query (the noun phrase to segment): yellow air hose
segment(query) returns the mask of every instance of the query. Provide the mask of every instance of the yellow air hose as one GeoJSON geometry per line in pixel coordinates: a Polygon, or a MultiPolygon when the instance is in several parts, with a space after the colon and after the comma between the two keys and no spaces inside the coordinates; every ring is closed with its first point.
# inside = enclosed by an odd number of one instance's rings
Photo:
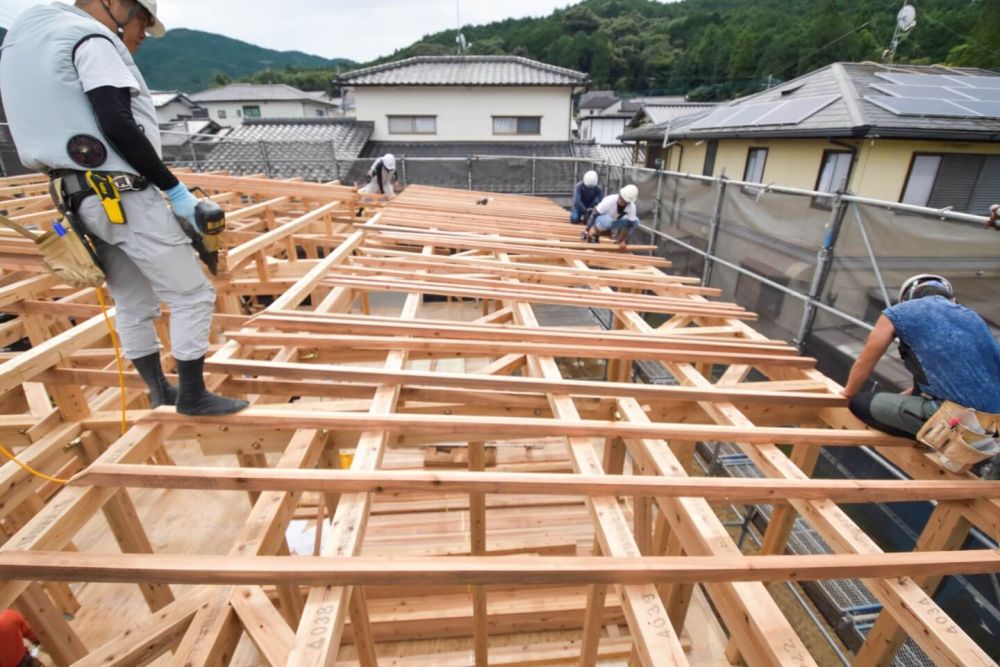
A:
{"type": "MultiPolygon", "coordinates": [[[[114,349],[119,378],[121,402],[121,432],[123,436],[127,430],[127,400],[124,376],[124,370],[116,333],[108,315],[107,309],[102,286],[95,289],[102,313],[110,335],[114,349]]],[[[45,474],[18,460],[15,455],[0,444],[0,452],[27,472],[42,479],[63,485],[68,484],[70,480],[58,478],[45,474]]]]}

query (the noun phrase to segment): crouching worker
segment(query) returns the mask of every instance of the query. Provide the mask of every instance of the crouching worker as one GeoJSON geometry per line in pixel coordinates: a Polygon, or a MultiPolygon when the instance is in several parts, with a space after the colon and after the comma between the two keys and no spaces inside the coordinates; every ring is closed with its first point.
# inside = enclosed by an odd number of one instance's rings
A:
{"type": "Polygon", "coordinates": [[[582,181],[575,185],[573,204],[570,214],[570,224],[584,224],[588,221],[593,210],[604,197],[603,192],[598,182],[598,174],[592,170],[585,173],[582,181]]]}
{"type": "Polygon", "coordinates": [[[394,185],[397,180],[395,168],[396,165],[394,155],[387,153],[373,163],[366,175],[367,183],[358,192],[362,194],[370,194],[385,195],[391,199],[395,194],[394,185]]]}
{"type": "Polygon", "coordinates": [[[0,87],[10,129],[22,164],[50,176],[53,197],[77,230],[91,238],[116,306],[116,324],[125,352],[149,388],[152,406],[173,405],[184,415],[222,415],[245,409],[247,402],[219,396],[206,390],[202,374],[215,304],[215,290],[201,268],[190,239],[182,229],[175,215],[196,230],[196,199],[162,162],[157,118],[150,92],[132,57],[147,36],[161,37],[165,29],[156,16],[156,0],[78,0],[74,6],[58,3],[31,6],[15,20],[5,38],[0,59],[0,87]],[[171,341],[181,386],[168,384],[160,364],[160,343],[154,325],[161,301],[169,304],[171,341]]]}
{"type": "Polygon", "coordinates": [[[620,193],[607,196],[599,203],[580,238],[592,243],[597,243],[602,234],[608,234],[623,250],[626,246],[631,232],[639,223],[635,203],[638,198],[638,188],[632,183],[621,188],[620,193]]]}
{"type": "Polygon", "coordinates": [[[980,412],[1000,413],[1000,347],[986,323],[976,312],[955,302],[951,284],[942,276],[923,274],[909,278],[901,287],[898,304],[884,310],[850,372],[844,395],[850,399],[849,407],[852,413],[871,427],[892,435],[913,438],[945,399],[980,412]],[[898,338],[901,357],[907,369],[913,374],[914,385],[901,394],[886,392],[862,392],[861,388],[894,339],[898,338]]]}

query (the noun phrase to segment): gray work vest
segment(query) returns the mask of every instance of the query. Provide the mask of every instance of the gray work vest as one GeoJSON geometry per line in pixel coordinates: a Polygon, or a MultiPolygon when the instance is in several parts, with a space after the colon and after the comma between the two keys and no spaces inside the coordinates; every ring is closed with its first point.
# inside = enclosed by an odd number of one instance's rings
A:
{"type": "MultiPolygon", "coordinates": [[[[75,47],[87,37],[108,39],[138,83],[140,94],[131,96],[133,117],[157,152],[161,155],[161,144],[155,108],[143,77],[127,49],[118,37],[86,12],[71,6],[57,3],[32,7],[19,16],[10,29],[0,50],[0,90],[11,133],[21,161],[27,167],[41,171],[60,169],[119,171],[138,175],[136,169],[117,153],[101,132],[73,62],[75,47]],[[104,148],[107,157],[99,164],[83,164],[71,158],[71,151],[80,158],[80,146],[93,147],[95,142],[104,148]]],[[[88,148],[86,154],[92,157],[101,152],[88,148]]]]}

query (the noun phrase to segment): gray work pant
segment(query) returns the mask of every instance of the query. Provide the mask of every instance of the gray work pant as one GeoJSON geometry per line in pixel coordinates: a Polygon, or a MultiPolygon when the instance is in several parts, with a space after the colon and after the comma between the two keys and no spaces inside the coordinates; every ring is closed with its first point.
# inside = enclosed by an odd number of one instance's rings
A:
{"type": "Polygon", "coordinates": [[[215,290],[205,274],[188,238],[177,223],[157,188],[150,186],[144,190],[121,193],[127,221],[124,225],[111,224],[97,196],[90,196],[83,200],[77,213],[93,240],[116,306],[116,327],[127,358],[134,359],[158,352],[161,346],[153,324],[160,314],[159,304],[164,301],[170,308],[170,333],[173,356],[179,360],[194,360],[206,355],[215,303],[215,290]]]}
{"type": "Polygon", "coordinates": [[[890,392],[860,392],[850,400],[849,408],[852,413],[871,427],[892,435],[903,437],[915,437],[923,425],[939,409],[939,402],[920,396],[903,395],[890,392]]]}

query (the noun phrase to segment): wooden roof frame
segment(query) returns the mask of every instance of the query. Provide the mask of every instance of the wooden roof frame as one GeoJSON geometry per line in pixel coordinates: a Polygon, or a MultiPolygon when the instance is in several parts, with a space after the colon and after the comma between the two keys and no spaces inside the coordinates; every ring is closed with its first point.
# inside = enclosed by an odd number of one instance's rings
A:
{"type": "MultiPolygon", "coordinates": [[[[1000,571],[997,552],[957,552],[972,526],[1000,535],[1000,486],[945,472],[916,444],[867,430],[845,410],[839,387],[783,342],[767,340],[746,322],[755,317],[688,278],[666,275],[664,259],[580,243],[555,204],[527,197],[494,195],[486,207],[475,204],[484,194],[413,186],[389,205],[363,200],[343,186],[189,173],[184,182],[204,188],[229,211],[208,385],[251,394],[252,407],[237,417],[188,420],[167,409],[147,410],[139,377],[128,373],[128,430],[119,436],[117,376],[93,290],[69,290],[43,272],[30,242],[0,231],[0,308],[18,316],[0,326],[2,340],[30,339],[31,350],[2,357],[0,396],[14,410],[0,417],[0,439],[25,463],[50,475],[77,475],[61,489],[8,462],[0,468],[0,604],[23,610],[57,663],[132,665],[172,651],[171,665],[227,664],[244,632],[269,664],[333,665],[349,619],[360,664],[378,664],[364,588],[374,582],[472,585],[475,664],[487,664],[487,584],[586,583],[588,605],[580,622],[579,664],[594,665],[599,655],[606,597],[617,596],[631,635],[624,649],[643,665],[688,665],[681,634],[695,584],[703,586],[730,634],[729,658],[753,665],[816,664],[762,581],[859,576],[884,608],[854,664],[885,664],[908,635],[938,664],[993,665],[988,655],[930,600],[936,585],[946,574],[1000,571]],[[373,494],[392,489],[469,493],[471,554],[391,562],[361,555],[373,494]],[[253,507],[228,557],[156,555],[127,490],[131,487],[239,490],[248,493],[253,507]],[[596,557],[486,556],[486,494],[581,494],[593,519],[596,557]],[[130,631],[102,646],[85,647],[63,616],[76,602],[65,582],[126,581],[138,584],[151,612],[130,631]],[[935,498],[939,502],[914,554],[885,554],[835,503],[935,498]],[[485,472],[485,443],[527,436],[562,437],[575,475],[485,472]],[[872,446],[917,481],[810,480],[821,445],[872,446]],[[468,449],[468,473],[404,473],[379,470],[389,448],[457,439],[468,449]],[[743,556],[709,503],[734,500],[776,503],[760,556],[743,556]],[[687,476],[695,441],[734,441],[767,478],[724,481],[687,476]],[[305,492],[318,492],[333,522],[321,558],[291,557],[283,534],[305,492]],[[606,333],[540,326],[533,304],[608,307],[615,329],[606,333]],[[475,322],[438,321],[419,316],[424,293],[475,299],[483,308],[475,322]],[[240,468],[200,469],[173,465],[170,443],[195,436],[207,452],[235,454],[240,468]],[[101,511],[124,554],[77,553],[72,542],[80,526],[101,511]],[[806,519],[838,556],[782,556],[795,517],[806,519]],[[414,359],[488,356],[485,372],[461,374],[409,369],[414,359]],[[565,379],[556,357],[607,359],[607,383],[565,379]],[[679,380],[676,388],[631,383],[632,360],[653,359],[679,380]],[[367,295],[380,290],[406,295],[398,318],[371,315],[367,295]],[[288,402],[290,396],[327,396],[343,409],[288,402]],[[345,447],[354,450],[350,471],[340,471],[336,453],[345,447]],[[178,598],[168,585],[179,581],[203,584],[178,598]],[[653,328],[639,312],[670,314],[665,324],[653,328]],[[592,444],[595,437],[604,439],[603,461],[592,444]],[[245,430],[260,433],[247,451],[245,430]],[[625,477],[627,453],[636,475],[625,477]],[[726,367],[713,383],[713,366],[726,367]],[[269,467],[265,451],[280,457],[269,467]],[[793,444],[788,456],[776,444],[793,444]]],[[[22,223],[46,225],[53,219],[37,177],[0,180],[0,208],[22,223]]]]}

